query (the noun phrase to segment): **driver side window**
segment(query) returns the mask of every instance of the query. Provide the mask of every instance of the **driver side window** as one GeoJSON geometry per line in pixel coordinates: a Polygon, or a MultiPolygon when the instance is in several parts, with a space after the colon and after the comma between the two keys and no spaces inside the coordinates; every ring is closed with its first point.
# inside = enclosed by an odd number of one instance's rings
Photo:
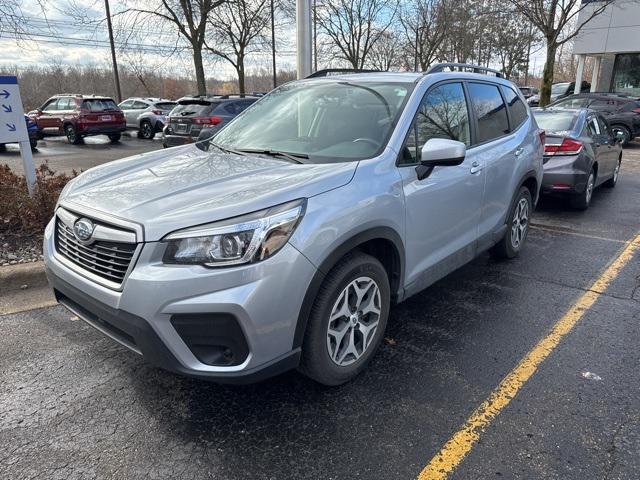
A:
{"type": "Polygon", "coordinates": [[[420,162],[421,149],[428,140],[434,138],[440,138],[456,140],[464,143],[468,147],[470,143],[469,114],[462,84],[457,82],[440,85],[428,91],[419,107],[404,146],[400,165],[408,165],[415,164],[420,162]]]}

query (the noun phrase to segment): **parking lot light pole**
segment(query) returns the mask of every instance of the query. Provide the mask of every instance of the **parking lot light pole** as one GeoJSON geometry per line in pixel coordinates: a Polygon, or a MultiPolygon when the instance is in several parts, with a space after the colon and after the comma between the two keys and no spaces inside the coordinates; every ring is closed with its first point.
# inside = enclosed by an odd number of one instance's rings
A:
{"type": "Polygon", "coordinates": [[[311,0],[296,0],[297,34],[297,75],[298,79],[304,78],[312,73],[312,40],[311,17],[311,0]]]}
{"type": "Polygon", "coordinates": [[[113,32],[110,11],[109,0],[105,0],[105,7],[107,24],[109,37],[112,60],[115,80],[116,91],[118,100],[118,103],[122,102],[122,97],[118,69],[115,50],[113,32]]]}

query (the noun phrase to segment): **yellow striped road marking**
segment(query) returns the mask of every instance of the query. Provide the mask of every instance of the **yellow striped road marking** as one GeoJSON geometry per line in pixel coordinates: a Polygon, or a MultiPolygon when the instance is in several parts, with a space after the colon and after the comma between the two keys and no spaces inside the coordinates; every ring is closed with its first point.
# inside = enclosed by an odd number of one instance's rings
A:
{"type": "Polygon", "coordinates": [[[572,235],[586,238],[624,244],[627,244],[627,241],[610,238],[577,232],[570,230],[553,226],[536,223],[531,223],[530,228],[532,229],[544,231],[552,233],[572,235]]]}
{"type": "Polygon", "coordinates": [[[461,429],[457,431],[419,474],[418,480],[428,480],[445,479],[457,467],[479,439],[481,433],[510,402],[542,363],[558,345],[562,339],[584,315],[616,277],[624,266],[632,259],[634,254],[640,247],[640,233],[629,242],[595,282],[591,286],[570,308],[567,312],[554,326],[548,335],[541,340],[502,381],[486,400],[475,410],[461,429]]]}

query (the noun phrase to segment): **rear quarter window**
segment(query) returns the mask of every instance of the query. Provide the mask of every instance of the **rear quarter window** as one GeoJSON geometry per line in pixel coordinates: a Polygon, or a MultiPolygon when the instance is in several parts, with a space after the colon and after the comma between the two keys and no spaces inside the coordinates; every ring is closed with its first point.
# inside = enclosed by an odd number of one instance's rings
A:
{"type": "Polygon", "coordinates": [[[506,107],[500,93],[497,85],[472,82],[468,84],[471,100],[478,124],[478,128],[477,143],[483,143],[505,135],[509,133],[509,126],[506,107]]]}
{"type": "Polygon", "coordinates": [[[528,117],[527,109],[526,107],[514,90],[509,87],[504,87],[505,100],[506,100],[509,110],[511,118],[511,130],[514,131],[522,125],[528,117]]]}

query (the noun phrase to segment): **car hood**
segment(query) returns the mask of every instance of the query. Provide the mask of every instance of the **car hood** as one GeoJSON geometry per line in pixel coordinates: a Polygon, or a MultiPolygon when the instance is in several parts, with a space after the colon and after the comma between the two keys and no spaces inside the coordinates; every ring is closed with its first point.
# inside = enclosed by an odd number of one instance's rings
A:
{"type": "Polygon", "coordinates": [[[193,145],[188,145],[126,158],[93,168],[83,173],[68,186],[63,193],[60,204],[69,209],[89,213],[90,209],[143,225],[146,241],[157,241],[171,231],[241,215],[300,198],[307,198],[350,183],[358,162],[323,164],[293,164],[279,159],[202,151],[193,145]]]}

